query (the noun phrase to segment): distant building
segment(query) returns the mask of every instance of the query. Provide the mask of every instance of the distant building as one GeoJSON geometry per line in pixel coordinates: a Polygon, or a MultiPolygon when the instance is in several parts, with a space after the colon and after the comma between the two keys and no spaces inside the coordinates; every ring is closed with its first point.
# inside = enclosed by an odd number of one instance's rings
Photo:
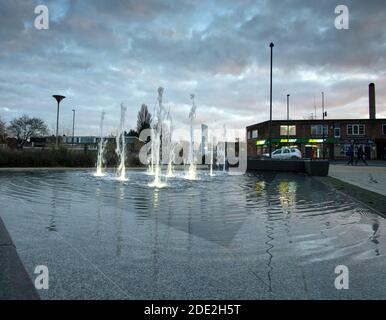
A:
{"type": "MultiPolygon", "coordinates": [[[[366,159],[375,159],[386,160],[386,119],[376,119],[375,112],[375,95],[374,84],[370,84],[369,89],[369,119],[325,119],[324,121],[320,119],[314,120],[276,120],[272,121],[272,151],[283,146],[291,145],[299,148],[305,158],[323,158],[323,144],[325,149],[325,157],[331,159],[347,158],[346,153],[350,144],[354,144],[355,150],[361,145],[366,154],[366,159]]],[[[264,153],[269,153],[269,120],[246,127],[247,143],[247,152],[248,156],[260,156],[264,153]]]]}
{"type": "Polygon", "coordinates": [[[139,153],[140,150],[145,143],[144,141],[135,136],[126,136],[125,139],[127,147],[127,151],[130,153],[139,153]]]}
{"type": "MultiPolygon", "coordinates": [[[[74,136],[74,138],[71,136],[60,136],[59,141],[60,145],[64,145],[70,149],[78,150],[97,151],[100,139],[100,137],[94,136],[74,136]]],[[[55,136],[48,136],[46,137],[32,137],[26,147],[39,149],[54,147],[56,141],[55,136]]],[[[145,143],[136,136],[129,136],[125,135],[126,148],[127,152],[132,153],[137,153],[145,143]]],[[[103,137],[111,143],[115,143],[115,137],[103,137]]]]}

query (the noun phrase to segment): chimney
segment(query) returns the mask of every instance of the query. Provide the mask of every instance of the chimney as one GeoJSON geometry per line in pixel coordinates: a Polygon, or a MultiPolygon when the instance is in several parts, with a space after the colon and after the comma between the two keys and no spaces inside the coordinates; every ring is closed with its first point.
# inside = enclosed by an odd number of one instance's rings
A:
{"type": "Polygon", "coordinates": [[[376,119],[376,112],[375,95],[375,85],[374,83],[370,83],[369,86],[369,119],[376,119]]]}

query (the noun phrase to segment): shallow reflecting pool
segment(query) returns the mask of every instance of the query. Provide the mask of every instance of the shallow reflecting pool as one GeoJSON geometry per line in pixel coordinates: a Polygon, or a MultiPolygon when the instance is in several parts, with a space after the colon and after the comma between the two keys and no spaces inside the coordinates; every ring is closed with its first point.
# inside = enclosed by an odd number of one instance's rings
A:
{"type": "Polygon", "coordinates": [[[153,177],[141,171],[128,171],[129,181],[115,181],[113,173],[103,177],[94,177],[91,171],[71,171],[40,170],[0,172],[0,213],[15,243],[21,258],[33,279],[36,265],[47,265],[50,277],[49,290],[39,291],[42,299],[192,299],[249,299],[386,298],[385,220],[345,195],[336,192],[317,180],[300,174],[282,174],[268,173],[231,176],[222,174],[212,177],[200,172],[198,181],[185,180],[181,177],[169,179],[167,187],[160,189],[148,187],[153,177]],[[337,276],[334,272],[337,265],[346,265],[349,270],[349,290],[336,290],[334,283],[337,276]]]}

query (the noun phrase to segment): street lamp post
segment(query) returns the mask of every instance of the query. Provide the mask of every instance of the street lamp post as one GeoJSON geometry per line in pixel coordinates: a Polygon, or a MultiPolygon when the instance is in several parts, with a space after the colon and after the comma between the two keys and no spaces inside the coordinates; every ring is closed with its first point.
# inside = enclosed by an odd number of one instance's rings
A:
{"type": "Polygon", "coordinates": [[[322,151],[323,159],[325,159],[325,129],[324,131],[325,123],[325,119],[324,102],[324,92],[320,93],[322,94],[322,151]]]}
{"type": "Polygon", "coordinates": [[[73,119],[72,134],[72,147],[74,144],[74,136],[75,120],[75,109],[72,109],[73,115],[73,119]]]}
{"type": "Polygon", "coordinates": [[[269,46],[270,48],[270,111],[269,130],[269,157],[272,158],[272,67],[273,53],[273,49],[274,45],[272,41],[269,46]]]}
{"type": "Polygon", "coordinates": [[[290,94],[287,94],[287,146],[289,146],[289,138],[290,134],[289,133],[289,100],[290,94]]]}
{"type": "Polygon", "coordinates": [[[56,133],[56,148],[58,148],[59,144],[58,130],[59,122],[59,107],[61,100],[62,100],[66,97],[65,96],[59,95],[53,95],[57,102],[57,116],[56,133]]]}

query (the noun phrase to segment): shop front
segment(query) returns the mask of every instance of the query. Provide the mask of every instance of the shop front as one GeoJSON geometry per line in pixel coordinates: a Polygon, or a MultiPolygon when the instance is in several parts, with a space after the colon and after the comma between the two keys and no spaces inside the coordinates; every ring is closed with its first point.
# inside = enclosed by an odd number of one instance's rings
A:
{"type": "MultiPolygon", "coordinates": [[[[272,151],[286,146],[291,147],[298,148],[301,152],[303,157],[312,159],[323,158],[323,145],[325,152],[325,158],[334,158],[334,144],[336,139],[332,138],[288,138],[272,138],[272,151]]],[[[261,140],[256,140],[256,152],[257,156],[261,156],[265,153],[269,153],[269,139],[265,139],[261,140]]]]}
{"type": "Polygon", "coordinates": [[[347,156],[347,152],[350,146],[353,145],[354,147],[354,152],[356,155],[357,149],[361,146],[365,153],[365,157],[369,160],[378,158],[377,152],[378,146],[373,139],[361,138],[362,139],[355,138],[353,139],[345,139],[339,140],[335,147],[336,158],[346,158],[347,156]]]}
{"type": "Polygon", "coordinates": [[[380,160],[386,160],[386,139],[375,139],[376,149],[377,159],[380,160]]]}

